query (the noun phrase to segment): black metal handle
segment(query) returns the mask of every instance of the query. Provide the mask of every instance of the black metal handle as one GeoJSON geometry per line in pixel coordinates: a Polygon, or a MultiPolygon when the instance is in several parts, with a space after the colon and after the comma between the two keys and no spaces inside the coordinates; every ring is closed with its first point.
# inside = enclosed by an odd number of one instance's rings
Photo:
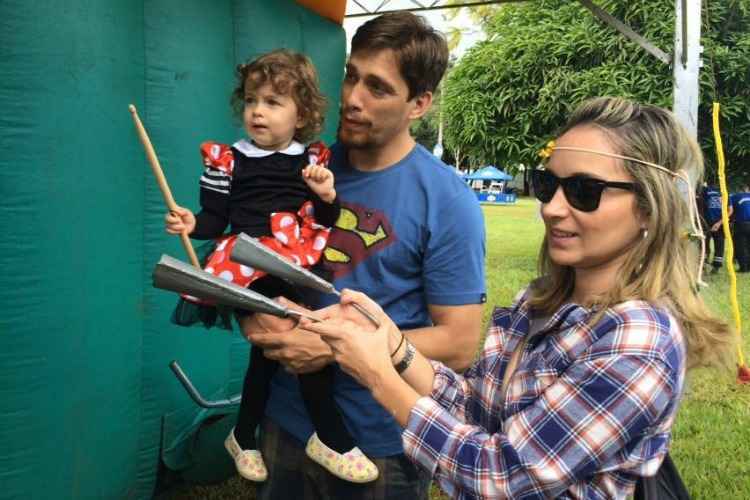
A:
{"type": "Polygon", "coordinates": [[[174,360],[169,363],[170,370],[171,369],[191,398],[197,405],[203,408],[210,409],[224,408],[237,405],[241,400],[241,395],[239,394],[234,396],[229,399],[213,400],[205,400],[192,383],[189,378],[179,365],[177,361],[174,360]]]}

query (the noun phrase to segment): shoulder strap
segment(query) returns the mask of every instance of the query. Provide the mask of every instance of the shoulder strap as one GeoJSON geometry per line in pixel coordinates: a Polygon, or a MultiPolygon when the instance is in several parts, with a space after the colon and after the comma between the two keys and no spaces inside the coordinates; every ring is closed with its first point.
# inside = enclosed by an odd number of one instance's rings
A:
{"type": "Polygon", "coordinates": [[[668,452],[655,476],[639,478],[636,484],[634,495],[634,500],[690,500],[690,495],[681,478],[678,471],[668,452]]]}

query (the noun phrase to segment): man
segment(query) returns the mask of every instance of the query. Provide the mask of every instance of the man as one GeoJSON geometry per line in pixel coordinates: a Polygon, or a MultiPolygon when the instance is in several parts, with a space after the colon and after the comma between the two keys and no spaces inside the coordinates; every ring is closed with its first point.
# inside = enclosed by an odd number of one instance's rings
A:
{"type": "MultiPolygon", "coordinates": [[[[333,146],[331,163],[342,212],[325,250],[324,265],[330,271],[337,289],[350,288],[365,292],[380,304],[422,354],[460,370],[466,368],[473,358],[480,337],[482,305],[485,300],[484,275],[484,229],[482,213],[473,194],[455,173],[412,139],[409,124],[424,115],[431,105],[433,93],[447,66],[448,51],[445,40],[422,19],[406,11],[377,17],[360,27],[354,37],[342,89],[338,143],[333,146]]],[[[368,391],[332,365],[332,351],[315,335],[295,328],[287,321],[256,315],[241,320],[243,333],[270,358],[280,361],[287,370],[274,376],[261,435],[261,450],[269,472],[268,480],[258,485],[258,499],[315,498],[427,499],[429,479],[403,456],[400,429],[387,411],[375,402],[368,391]],[[379,468],[379,478],[372,483],[356,484],[338,479],[305,455],[305,445],[313,430],[293,374],[324,369],[331,372],[336,400],[355,443],[379,468]]],[[[309,297],[308,304],[315,308],[335,303],[336,297],[316,295],[309,297]]]]}
{"type": "Polygon", "coordinates": [[[734,230],[735,251],[739,265],[739,272],[750,272],[750,184],[745,183],[743,187],[742,191],[731,195],[730,199],[731,207],[735,217],[734,230]]]}
{"type": "Polygon", "coordinates": [[[721,228],[722,215],[721,210],[721,192],[717,187],[705,184],[703,189],[702,198],[702,216],[708,231],[706,243],[706,258],[708,264],[709,254],[709,243],[713,240],[713,251],[712,272],[718,272],[721,268],[723,264],[724,252],[724,234],[721,228]]]}

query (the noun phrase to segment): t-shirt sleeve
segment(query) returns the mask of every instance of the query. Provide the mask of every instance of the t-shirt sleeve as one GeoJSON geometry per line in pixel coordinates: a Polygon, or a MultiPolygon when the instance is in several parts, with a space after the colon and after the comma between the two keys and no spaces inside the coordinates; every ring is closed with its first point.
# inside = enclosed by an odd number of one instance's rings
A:
{"type": "Polygon", "coordinates": [[[442,205],[435,220],[430,221],[428,240],[424,257],[423,274],[427,303],[435,305],[455,305],[476,304],[485,302],[485,275],[484,271],[485,249],[485,230],[483,214],[474,194],[467,189],[460,189],[452,199],[442,205]]]}

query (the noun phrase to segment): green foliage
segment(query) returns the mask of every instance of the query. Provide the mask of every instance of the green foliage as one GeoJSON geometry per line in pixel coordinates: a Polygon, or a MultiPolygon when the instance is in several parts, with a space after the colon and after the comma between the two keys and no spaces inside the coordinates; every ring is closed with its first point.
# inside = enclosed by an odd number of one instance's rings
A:
{"type": "Polygon", "coordinates": [[[417,142],[421,144],[426,148],[431,151],[437,142],[439,122],[439,110],[436,110],[434,104],[433,107],[421,118],[411,123],[410,130],[411,134],[417,142]]]}
{"type": "MultiPolygon", "coordinates": [[[[461,11],[467,12],[469,16],[476,25],[485,26],[492,18],[497,11],[502,6],[495,4],[488,4],[486,5],[465,6],[459,8],[447,9],[443,15],[445,19],[451,21],[456,19],[461,11]]],[[[446,5],[466,5],[466,0],[449,0],[443,3],[446,5]]]]}
{"type": "MultiPolygon", "coordinates": [[[[466,152],[475,162],[502,165],[509,163],[536,164],[538,151],[564,123],[571,109],[587,98],[602,95],[615,95],[672,108],[672,69],[597,19],[579,3],[560,0],[539,1],[504,5],[483,25],[489,39],[472,48],[457,64],[444,83],[445,141],[448,147],[466,152]]],[[[729,175],[737,179],[746,169],[750,155],[750,0],[714,0],[705,7],[703,38],[705,66],[701,74],[702,101],[699,112],[699,135],[707,160],[707,170],[713,173],[716,156],[711,125],[711,103],[717,98],[722,105],[722,130],[729,175]]],[[[596,3],[666,52],[673,52],[674,22],[674,2],[607,0],[596,3]]]]}
{"type": "Polygon", "coordinates": [[[702,42],[705,48],[704,57],[704,66],[701,76],[702,101],[700,107],[699,138],[710,165],[714,165],[716,156],[713,147],[713,135],[711,119],[711,103],[715,100],[721,103],[721,117],[722,139],[724,145],[728,174],[738,183],[742,178],[746,182],[750,181],[750,86],[750,4],[750,0],[712,1],[707,3],[704,9],[704,31],[708,31],[702,42]]]}
{"type": "MultiPolygon", "coordinates": [[[[442,86],[438,86],[433,96],[432,106],[424,116],[412,122],[410,126],[410,132],[413,138],[427,149],[432,152],[438,140],[439,132],[439,126],[442,101],[442,86]]],[[[441,160],[448,165],[456,165],[455,151],[449,149],[445,149],[441,160]]],[[[448,73],[450,71],[453,63],[449,60],[448,69],[448,73]]]]}

